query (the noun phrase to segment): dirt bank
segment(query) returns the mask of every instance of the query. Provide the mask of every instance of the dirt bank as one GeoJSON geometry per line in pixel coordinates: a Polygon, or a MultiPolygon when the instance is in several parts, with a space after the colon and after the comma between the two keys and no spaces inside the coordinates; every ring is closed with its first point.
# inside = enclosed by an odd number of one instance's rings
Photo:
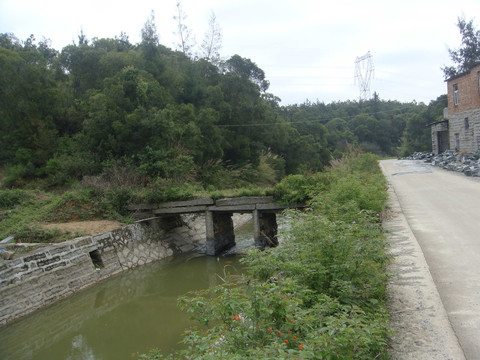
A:
{"type": "Polygon", "coordinates": [[[52,230],[56,229],[62,231],[62,232],[67,231],[72,234],[79,233],[86,235],[93,235],[110,231],[121,226],[121,225],[118,221],[104,220],[97,220],[93,221],[83,221],[63,223],[54,223],[44,224],[40,227],[45,230],[52,230]]]}

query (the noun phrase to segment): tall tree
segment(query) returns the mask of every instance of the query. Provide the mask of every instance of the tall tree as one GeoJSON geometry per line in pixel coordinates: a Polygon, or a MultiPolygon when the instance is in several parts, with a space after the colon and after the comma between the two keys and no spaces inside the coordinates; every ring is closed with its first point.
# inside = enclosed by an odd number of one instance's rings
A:
{"type": "Polygon", "coordinates": [[[210,15],[209,21],[209,25],[208,29],[205,34],[203,41],[201,45],[201,52],[200,56],[210,62],[217,64],[220,62],[220,54],[219,52],[222,46],[222,36],[221,29],[216,19],[215,13],[212,11],[210,15]]]}
{"type": "Polygon", "coordinates": [[[142,40],[140,46],[144,55],[145,59],[150,62],[154,61],[158,53],[159,37],[156,26],[155,21],[155,15],[152,9],[150,16],[145,23],[141,31],[141,36],[142,40]]]}
{"type": "Polygon", "coordinates": [[[448,51],[452,60],[455,64],[455,65],[442,68],[445,78],[448,79],[452,77],[465,72],[469,70],[480,62],[480,30],[476,30],[472,20],[467,22],[464,18],[458,18],[457,26],[462,37],[462,43],[460,48],[456,50],[450,49],[448,51]]]}
{"type": "Polygon", "coordinates": [[[178,36],[179,42],[178,46],[179,50],[183,52],[185,56],[190,57],[192,56],[192,53],[195,42],[193,35],[192,37],[192,32],[187,26],[185,22],[187,16],[183,9],[183,8],[180,2],[177,2],[176,6],[177,8],[177,14],[173,18],[177,24],[177,30],[176,35],[178,36]]]}
{"type": "Polygon", "coordinates": [[[156,47],[159,43],[159,36],[157,30],[157,28],[155,22],[155,15],[153,10],[152,10],[149,18],[145,23],[141,31],[142,45],[147,46],[156,47]]]}

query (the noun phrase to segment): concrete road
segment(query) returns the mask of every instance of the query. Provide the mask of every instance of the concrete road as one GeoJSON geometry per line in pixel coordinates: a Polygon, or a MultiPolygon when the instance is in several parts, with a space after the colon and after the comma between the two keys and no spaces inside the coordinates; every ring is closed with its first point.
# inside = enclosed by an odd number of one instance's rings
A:
{"type": "Polygon", "coordinates": [[[381,167],[397,197],[402,211],[411,229],[421,248],[451,324],[466,358],[470,360],[480,359],[480,180],[426,165],[422,161],[386,160],[381,162],[381,167]]]}

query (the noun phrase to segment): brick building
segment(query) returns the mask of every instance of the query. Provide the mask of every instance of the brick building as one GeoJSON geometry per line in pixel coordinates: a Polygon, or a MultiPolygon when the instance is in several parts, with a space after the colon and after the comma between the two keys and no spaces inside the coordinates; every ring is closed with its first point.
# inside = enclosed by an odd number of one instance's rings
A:
{"type": "Polygon", "coordinates": [[[476,152],[480,151],[480,64],[478,64],[468,71],[447,80],[447,88],[448,108],[444,109],[444,120],[431,124],[432,136],[432,146],[433,152],[437,154],[449,149],[453,150],[471,152],[476,152]]]}

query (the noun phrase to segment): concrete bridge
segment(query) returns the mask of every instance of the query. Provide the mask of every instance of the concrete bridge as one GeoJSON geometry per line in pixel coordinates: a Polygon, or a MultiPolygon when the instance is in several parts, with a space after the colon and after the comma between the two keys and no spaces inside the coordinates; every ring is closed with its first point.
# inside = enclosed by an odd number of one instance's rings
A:
{"type": "Polygon", "coordinates": [[[229,249],[235,245],[235,238],[232,217],[232,213],[252,213],[254,226],[254,238],[255,246],[261,248],[278,246],[276,213],[281,212],[287,208],[298,208],[303,206],[288,206],[275,202],[272,197],[264,196],[256,196],[252,197],[226,198],[215,200],[208,198],[203,198],[187,201],[168,202],[157,204],[139,204],[129,206],[129,210],[142,221],[158,218],[169,220],[170,224],[178,223],[180,214],[204,213],[206,224],[206,255],[216,255],[229,249]]]}

